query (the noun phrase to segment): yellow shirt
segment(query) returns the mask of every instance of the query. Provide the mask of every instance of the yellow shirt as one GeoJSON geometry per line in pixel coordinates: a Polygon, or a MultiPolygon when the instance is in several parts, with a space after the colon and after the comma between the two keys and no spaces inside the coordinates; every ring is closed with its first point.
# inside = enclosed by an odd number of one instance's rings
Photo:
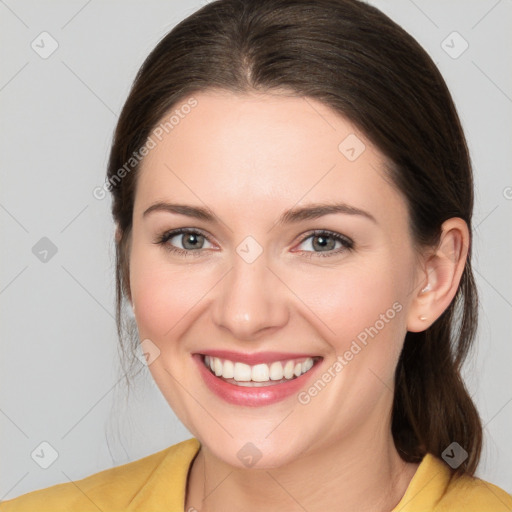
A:
{"type": "MultiPolygon", "coordinates": [[[[189,467],[200,446],[199,440],[192,438],[133,462],[99,472],[80,480],[59,484],[43,489],[31,492],[0,504],[0,512],[99,512],[122,512],[184,512],[185,491],[189,467]]],[[[496,486],[479,479],[466,477],[450,481],[450,470],[446,464],[428,453],[421,462],[402,499],[392,512],[512,512],[512,496],[496,486]]]]}

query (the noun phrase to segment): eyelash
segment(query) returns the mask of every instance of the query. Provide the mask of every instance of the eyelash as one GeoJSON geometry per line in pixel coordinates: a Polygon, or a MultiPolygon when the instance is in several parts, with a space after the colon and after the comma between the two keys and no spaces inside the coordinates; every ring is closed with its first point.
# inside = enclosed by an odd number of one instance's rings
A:
{"type": "MultiPolygon", "coordinates": [[[[315,230],[309,233],[300,240],[299,245],[310,238],[323,236],[331,238],[342,243],[343,247],[335,250],[323,252],[307,251],[298,251],[302,257],[310,258],[316,255],[323,257],[328,257],[336,255],[346,251],[352,251],[354,248],[354,242],[349,238],[338,233],[326,230],[315,230]]],[[[200,235],[209,241],[207,236],[198,229],[188,228],[181,228],[175,230],[167,231],[160,235],[154,243],[162,246],[170,252],[181,255],[186,257],[191,256],[200,256],[203,251],[201,249],[197,250],[187,250],[179,248],[166,243],[172,238],[178,235],[185,234],[193,234],[200,235]]]]}
{"type": "MultiPolygon", "coordinates": [[[[298,251],[303,258],[312,258],[314,254],[324,258],[337,255],[346,251],[353,251],[355,242],[346,236],[330,231],[318,229],[308,234],[299,242],[299,245],[303,243],[309,238],[323,236],[329,237],[340,243],[344,246],[336,250],[328,251],[324,254],[322,252],[308,251],[298,251]]],[[[207,236],[199,230],[191,228],[182,228],[164,232],[154,243],[163,246],[166,250],[182,256],[201,256],[202,249],[192,250],[181,249],[172,245],[167,244],[168,241],[178,235],[187,234],[191,233],[195,235],[200,235],[208,240],[207,236]]]]}
{"type": "Polygon", "coordinates": [[[175,230],[167,231],[160,235],[155,242],[157,244],[162,245],[164,249],[170,252],[178,254],[186,257],[191,256],[196,256],[196,257],[201,255],[202,250],[194,250],[196,251],[181,249],[166,243],[175,236],[182,234],[198,234],[203,236],[207,239],[206,235],[200,231],[196,229],[188,228],[181,228],[175,230]]]}
{"type": "Polygon", "coordinates": [[[300,251],[302,257],[311,258],[315,255],[322,257],[329,257],[338,255],[344,252],[354,250],[354,244],[353,240],[346,236],[338,233],[326,230],[315,230],[305,235],[300,241],[299,245],[310,238],[321,237],[329,237],[335,241],[339,241],[342,245],[342,247],[334,250],[324,252],[306,251],[300,251]]]}

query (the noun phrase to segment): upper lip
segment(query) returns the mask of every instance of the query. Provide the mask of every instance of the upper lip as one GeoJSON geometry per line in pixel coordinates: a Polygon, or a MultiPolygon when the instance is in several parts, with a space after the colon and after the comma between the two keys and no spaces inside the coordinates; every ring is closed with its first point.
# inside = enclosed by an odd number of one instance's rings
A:
{"type": "Polygon", "coordinates": [[[297,353],[275,352],[265,351],[267,352],[246,353],[227,350],[205,350],[197,353],[212,357],[216,357],[220,359],[227,359],[234,362],[241,362],[250,365],[254,365],[264,363],[271,363],[277,361],[284,361],[305,358],[318,358],[319,356],[306,353],[297,353]]]}

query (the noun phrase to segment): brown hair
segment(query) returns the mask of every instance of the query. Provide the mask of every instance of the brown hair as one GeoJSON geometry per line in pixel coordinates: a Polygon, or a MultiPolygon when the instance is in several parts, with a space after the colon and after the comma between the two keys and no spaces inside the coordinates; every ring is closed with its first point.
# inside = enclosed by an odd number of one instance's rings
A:
{"type": "MultiPolygon", "coordinates": [[[[295,95],[319,100],[352,122],[376,145],[389,161],[388,172],[408,203],[411,232],[418,247],[433,246],[438,242],[442,223],[450,217],[459,217],[466,221],[470,230],[473,205],[473,179],[467,145],[453,101],[441,74],[427,54],[409,34],[377,9],[357,0],[218,0],[205,6],[181,22],[163,38],[147,58],[138,73],[120,116],[113,141],[107,174],[113,198],[112,213],[119,230],[116,246],[117,328],[123,347],[125,333],[122,310],[123,300],[130,297],[128,274],[129,248],[137,173],[137,164],[119,179],[119,171],[146,142],[152,130],[174,105],[196,92],[214,88],[236,92],[289,90],[295,95]]],[[[462,380],[460,370],[474,339],[477,322],[477,297],[469,254],[456,297],[437,321],[423,333],[407,333],[396,371],[392,426],[395,445],[404,460],[417,462],[428,452],[438,456],[455,440],[470,454],[456,474],[473,474],[479,461],[482,439],[482,428],[479,416],[462,380]]],[[[139,343],[132,331],[130,335],[132,343],[139,343]]]]}

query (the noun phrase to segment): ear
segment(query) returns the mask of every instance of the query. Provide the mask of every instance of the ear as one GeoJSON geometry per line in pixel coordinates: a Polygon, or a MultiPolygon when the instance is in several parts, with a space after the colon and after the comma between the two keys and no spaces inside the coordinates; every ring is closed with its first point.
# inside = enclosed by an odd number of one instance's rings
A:
{"type": "Polygon", "coordinates": [[[122,238],[122,230],[118,223],[117,225],[116,223],[115,238],[116,245],[117,244],[119,244],[122,238]]]}
{"type": "Polygon", "coordinates": [[[443,223],[439,244],[434,251],[426,255],[423,260],[420,279],[413,293],[413,298],[409,309],[407,325],[408,331],[415,332],[420,332],[425,330],[433,324],[449,306],[457,292],[461,277],[464,270],[470,243],[470,235],[466,222],[460,218],[451,218],[443,223]]]}
{"type": "Polygon", "coordinates": [[[127,254],[129,250],[128,246],[131,241],[131,232],[127,235],[126,240],[123,240],[123,232],[120,226],[116,223],[115,238],[117,249],[120,253],[120,259],[119,263],[121,267],[121,272],[123,283],[123,292],[133,309],[134,309],[134,306],[131,294],[129,274],[129,255],[127,254]]]}

